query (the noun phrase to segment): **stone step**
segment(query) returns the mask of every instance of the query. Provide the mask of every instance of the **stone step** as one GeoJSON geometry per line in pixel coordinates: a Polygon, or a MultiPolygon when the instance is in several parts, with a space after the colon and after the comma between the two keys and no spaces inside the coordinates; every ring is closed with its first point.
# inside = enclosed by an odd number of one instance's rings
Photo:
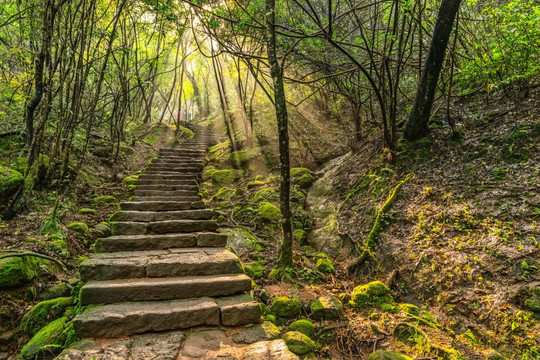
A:
{"type": "Polygon", "coordinates": [[[136,187],[134,195],[139,197],[157,197],[155,196],[164,197],[189,197],[198,195],[198,189],[186,190],[151,190],[143,189],[136,187]]]}
{"type": "Polygon", "coordinates": [[[154,200],[150,201],[136,201],[124,202],[120,204],[120,209],[128,211],[175,211],[179,210],[200,209],[204,208],[204,202],[200,200],[196,201],[169,201],[154,200]]]}
{"type": "Polygon", "coordinates": [[[171,149],[167,150],[161,149],[159,153],[160,155],[177,156],[201,155],[202,155],[206,154],[206,150],[202,149],[188,148],[183,148],[181,149],[171,149]]]}
{"type": "Polygon", "coordinates": [[[129,336],[149,332],[159,332],[184,329],[202,325],[217,326],[221,324],[225,326],[235,326],[253,324],[260,322],[261,309],[259,304],[251,299],[248,295],[235,296],[215,299],[208,297],[160,301],[126,302],[95,307],[75,317],[73,321],[75,332],[79,337],[110,338],[129,336]]]}
{"type": "Polygon", "coordinates": [[[138,235],[155,234],[178,233],[192,232],[209,231],[215,231],[218,227],[217,222],[213,220],[166,220],[168,221],[144,222],[135,222],[119,221],[110,223],[114,235],[138,235]]]}
{"type": "Polygon", "coordinates": [[[144,211],[120,211],[111,216],[110,221],[146,222],[173,220],[205,220],[212,219],[214,212],[209,209],[197,209],[195,210],[165,211],[164,212],[144,211]]]}
{"type": "Polygon", "coordinates": [[[157,163],[159,164],[150,164],[146,169],[146,171],[150,170],[154,170],[175,171],[182,171],[191,172],[196,170],[198,171],[202,171],[203,167],[202,165],[186,164],[173,164],[169,163],[165,164],[161,164],[157,163]]]}
{"type": "Polygon", "coordinates": [[[161,250],[175,248],[206,247],[224,247],[227,243],[227,236],[224,234],[208,232],[200,232],[196,233],[172,234],[146,235],[119,235],[101,239],[96,242],[95,248],[97,252],[120,252],[129,249],[134,251],[155,250],[161,250]]]}
{"type": "Polygon", "coordinates": [[[190,276],[204,276],[226,274],[243,274],[243,268],[239,258],[229,250],[219,249],[182,249],[176,252],[163,250],[150,252],[125,252],[97,254],[80,265],[80,273],[82,281],[123,279],[179,277],[190,276]]]}
{"type": "Polygon", "coordinates": [[[178,169],[158,168],[147,168],[145,172],[145,174],[151,175],[158,174],[167,175],[188,174],[193,174],[193,173],[197,174],[201,172],[201,169],[193,168],[178,169]]]}
{"type": "Polygon", "coordinates": [[[192,181],[191,184],[178,184],[173,182],[169,183],[148,183],[137,185],[136,189],[137,191],[142,190],[148,190],[155,191],[159,190],[166,191],[185,190],[189,190],[196,191],[197,194],[199,188],[195,181],[192,181]]]}
{"type": "Polygon", "coordinates": [[[210,298],[200,298],[198,299],[185,299],[165,301],[129,302],[108,305],[97,307],[75,317],[73,323],[76,334],[80,337],[111,338],[120,337],[151,332],[160,332],[170,330],[184,329],[202,325],[215,326],[219,325],[220,317],[219,308],[216,302],[210,298]]]}
{"type": "Polygon", "coordinates": [[[192,179],[171,180],[159,179],[138,179],[137,183],[138,185],[137,186],[147,185],[150,186],[158,186],[162,185],[169,186],[169,185],[173,186],[177,185],[180,186],[184,185],[189,186],[194,185],[192,186],[197,186],[197,184],[196,180],[192,179]]]}
{"type": "Polygon", "coordinates": [[[206,155],[202,154],[200,155],[184,156],[176,155],[178,156],[172,155],[161,155],[157,158],[155,158],[152,162],[156,161],[161,162],[169,162],[167,161],[176,162],[184,162],[191,163],[189,162],[201,163],[205,163],[206,157],[206,155]]]}
{"type": "Polygon", "coordinates": [[[194,176],[194,174],[167,174],[169,173],[163,174],[156,173],[152,174],[143,174],[139,176],[138,180],[153,180],[151,181],[160,180],[187,180],[192,181],[197,178],[200,174],[197,174],[197,176],[194,176]]]}
{"type": "Polygon", "coordinates": [[[233,275],[223,275],[180,277],[154,278],[124,279],[97,281],[91,281],[82,287],[80,293],[80,300],[82,305],[97,304],[108,304],[129,301],[145,301],[168,300],[209,296],[213,297],[222,296],[229,296],[251,290],[251,280],[246,274],[235,274],[233,275]]]}
{"type": "Polygon", "coordinates": [[[157,201],[182,202],[193,202],[200,201],[200,197],[198,196],[140,196],[138,195],[133,197],[132,201],[137,202],[153,202],[157,201]]]}

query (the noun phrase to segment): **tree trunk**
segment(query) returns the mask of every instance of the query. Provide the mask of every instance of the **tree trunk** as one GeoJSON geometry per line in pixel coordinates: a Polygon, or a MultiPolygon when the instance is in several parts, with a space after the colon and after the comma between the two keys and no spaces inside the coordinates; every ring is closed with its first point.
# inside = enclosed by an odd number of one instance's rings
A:
{"type": "Polygon", "coordinates": [[[278,267],[282,269],[293,265],[292,250],[293,243],[292,234],[292,228],[290,218],[290,206],[289,202],[290,194],[290,173],[289,150],[288,123],[288,118],[283,80],[283,72],[278,60],[276,46],[275,11],[275,0],[266,0],[266,27],[267,49],[269,64],[274,87],[274,103],[278,127],[279,139],[279,147],[281,167],[280,202],[282,228],[283,236],[278,263],[278,267]]]}
{"type": "Polygon", "coordinates": [[[425,136],[429,132],[427,127],[434,99],[437,84],[439,76],[443,63],[447,46],[452,30],[453,23],[462,0],[443,0],[439,10],[435,25],[431,44],[428,51],[417,92],[414,105],[404,130],[404,137],[408,140],[415,140],[425,136]]]}

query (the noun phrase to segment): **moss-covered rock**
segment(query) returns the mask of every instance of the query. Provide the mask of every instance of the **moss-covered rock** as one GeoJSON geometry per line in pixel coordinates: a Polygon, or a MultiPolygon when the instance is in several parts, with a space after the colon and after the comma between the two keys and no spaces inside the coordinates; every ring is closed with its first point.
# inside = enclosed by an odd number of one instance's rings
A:
{"type": "Polygon", "coordinates": [[[93,198],[92,202],[96,204],[103,203],[113,203],[117,201],[117,200],[114,196],[108,195],[104,195],[102,196],[98,196],[93,198]]]}
{"type": "Polygon", "coordinates": [[[374,281],[367,284],[358,286],[354,288],[351,297],[349,304],[354,307],[358,307],[377,306],[386,303],[393,303],[394,301],[393,297],[390,294],[391,292],[389,288],[380,281],[374,281]]]}
{"type": "Polygon", "coordinates": [[[423,343],[427,340],[424,334],[420,329],[415,326],[411,324],[405,323],[400,323],[395,326],[392,335],[398,340],[408,345],[412,346],[423,343]]]}
{"type": "Polygon", "coordinates": [[[69,296],[71,289],[66,282],[62,282],[55,284],[43,292],[40,296],[40,298],[44,300],[48,300],[69,296]]]}
{"type": "Polygon", "coordinates": [[[95,209],[87,208],[81,208],[79,211],[80,214],[85,215],[94,215],[96,214],[96,210],[95,209]]]}
{"type": "Polygon", "coordinates": [[[403,311],[408,314],[416,316],[420,316],[418,307],[412,304],[404,303],[400,304],[398,304],[398,306],[399,310],[403,311]]]}
{"type": "Polygon", "coordinates": [[[260,202],[258,208],[258,214],[260,218],[266,221],[274,223],[279,223],[281,219],[281,213],[280,209],[271,203],[267,202],[260,202]]]}
{"type": "Polygon", "coordinates": [[[312,185],[315,179],[311,174],[305,174],[297,178],[293,179],[293,184],[295,184],[299,186],[300,188],[305,189],[306,189],[312,185]]]}
{"type": "Polygon", "coordinates": [[[66,226],[68,229],[80,234],[86,234],[89,230],[88,226],[86,223],[80,222],[76,222],[69,224],[66,226]]]}
{"type": "Polygon", "coordinates": [[[318,270],[324,274],[327,275],[334,273],[335,273],[335,268],[332,262],[327,256],[327,255],[323,253],[320,253],[317,255],[318,259],[315,266],[318,270]]]}
{"type": "Polygon", "coordinates": [[[247,189],[252,189],[264,186],[266,185],[266,182],[261,181],[257,180],[252,180],[254,181],[249,181],[246,185],[247,189]]]}
{"type": "Polygon", "coordinates": [[[278,202],[279,200],[279,195],[278,190],[272,187],[268,187],[261,189],[256,192],[251,199],[251,202],[255,203],[259,203],[263,201],[268,202],[278,202]]]}
{"type": "Polygon", "coordinates": [[[23,332],[32,335],[36,334],[41,329],[50,322],[59,318],[63,315],[65,311],[72,303],[72,299],[69,297],[63,297],[55,299],[43,301],[35,305],[30,311],[25,314],[20,323],[19,329],[23,332]]]}
{"type": "Polygon", "coordinates": [[[21,173],[13,169],[0,165],[0,204],[6,203],[9,198],[16,192],[23,183],[24,179],[21,173]]]}
{"type": "Polygon", "coordinates": [[[289,329],[292,331],[296,331],[300,332],[309,337],[313,335],[314,331],[314,326],[312,322],[306,319],[301,319],[296,321],[295,321],[289,325],[289,329]]]}
{"type": "Polygon", "coordinates": [[[525,307],[531,311],[536,313],[540,313],[540,286],[536,286],[529,289],[529,293],[528,296],[524,302],[525,307]]]}
{"type": "Polygon", "coordinates": [[[392,351],[378,350],[370,355],[368,359],[369,360],[413,360],[413,359],[405,355],[400,354],[392,351]]]}
{"type": "Polygon", "coordinates": [[[64,325],[67,320],[67,317],[62,317],[50,323],[39,331],[34,336],[21,350],[20,355],[23,359],[28,360],[36,359],[45,354],[56,354],[60,352],[67,336],[64,332],[64,325]]]}
{"type": "Polygon", "coordinates": [[[434,324],[438,324],[438,320],[437,317],[425,310],[421,310],[423,311],[420,311],[419,316],[420,317],[425,320],[434,324]]]}
{"type": "Polygon", "coordinates": [[[212,200],[230,200],[236,193],[236,189],[225,187],[223,187],[219,189],[219,190],[212,198],[212,200]]]}
{"type": "Polygon", "coordinates": [[[290,170],[290,174],[291,178],[297,178],[307,174],[311,174],[311,172],[309,169],[301,167],[297,167],[299,168],[291,168],[290,170]]]}
{"type": "Polygon", "coordinates": [[[311,315],[314,319],[319,320],[331,320],[338,319],[343,308],[343,304],[341,302],[335,295],[330,295],[321,297],[312,302],[310,307],[311,315]]]}
{"type": "Polygon", "coordinates": [[[233,219],[240,221],[251,220],[254,216],[256,214],[256,210],[251,206],[249,205],[244,204],[240,205],[234,206],[233,219]]]}
{"type": "Polygon", "coordinates": [[[103,238],[110,236],[112,233],[112,231],[109,226],[105,223],[100,223],[95,226],[96,234],[97,232],[98,237],[103,238]]]}
{"type": "Polygon", "coordinates": [[[302,229],[297,229],[295,230],[294,231],[294,235],[300,245],[302,245],[306,243],[307,241],[307,232],[302,229]]]}
{"type": "Polygon", "coordinates": [[[210,177],[214,184],[221,186],[227,185],[231,183],[242,176],[243,172],[241,170],[233,169],[215,170],[215,169],[211,172],[210,177]]]}
{"type": "Polygon", "coordinates": [[[276,297],[273,301],[271,308],[272,312],[278,316],[284,318],[292,318],[299,315],[302,309],[302,303],[298,300],[293,298],[283,297],[276,297]]]}
{"type": "Polygon", "coordinates": [[[287,345],[290,350],[295,353],[300,355],[305,354],[318,348],[318,345],[310,338],[304,334],[298,331],[289,331],[283,335],[283,339],[287,345]]]}
{"type": "Polygon", "coordinates": [[[40,260],[38,258],[30,256],[7,258],[0,260],[0,288],[5,287],[14,287],[26,284],[32,280],[36,276],[41,264],[40,260]]]}
{"type": "Polygon", "coordinates": [[[127,188],[130,186],[135,185],[137,184],[138,180],[138,175],[131,175],[124,178],[123,182],[123,186],[127,188]]]}
{"type": "Polygon", "coordinates": [[[263,274],[263,269],[261,265],[257,262],[254,262],[246,264],[245,263],[244,267],[246,274],[252,278],[253,279],[257,279],[262,278],[263,274]]]}

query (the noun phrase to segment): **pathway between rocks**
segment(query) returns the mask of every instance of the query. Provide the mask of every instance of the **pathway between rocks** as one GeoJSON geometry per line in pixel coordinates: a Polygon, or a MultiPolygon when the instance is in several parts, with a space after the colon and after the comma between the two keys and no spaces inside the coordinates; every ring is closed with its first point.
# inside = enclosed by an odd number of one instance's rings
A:
{"type": "Polygon", "coordinates": [[[261,313],[259,304],[250,298],[251,280],[244,272],[239,258],[226,248],[226,235],[220,234],[211,209],[206,209],[198,194],[198,181],[206,160],[206,149],[216,141],[206,128],[199,128],[195,138],[174,148],[160,151],[160,156],[151,163],[139,179],[132,201],[120,204],[121,210],[111,218],[114,235],[98,241],[95,254],[80,266],[81,280],[85,282],[80,294],[81,304],[90,308],[73,320],[76,333],[84,340],[62,353],[58,359],[236,359],[240,360],[261,359],[299,359],[287,349],[283,340],[272,340],[279,337],[279,331],[270,323],[259,324],[261,313]]]}

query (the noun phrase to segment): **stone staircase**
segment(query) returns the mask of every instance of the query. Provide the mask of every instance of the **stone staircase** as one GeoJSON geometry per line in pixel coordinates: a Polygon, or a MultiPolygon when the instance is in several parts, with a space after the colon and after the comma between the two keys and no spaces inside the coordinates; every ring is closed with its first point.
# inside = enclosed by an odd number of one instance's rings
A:
{"type": "Polygon", "coordinates": [[[226,236],[217,232],[218,225],[213,219],[213,211],[206,208],[198,195],[198,180],[204,165],[206,149],[213,143],[213,137],[202,128],[196,138],[172,149],[162,149],[159,155],[139,177],[133,200],[120,205],[121,210],[111,218],[114,236],[100,240],[96,246],[97,253],[80,265],[80,277],[85,283],[80,292],[81,305],[90,306],[87,311],[75,317],[73,326],[80,337],[104,338],[117,338],[151,332],[159,332],[191,328],[198,326],[235,326],[259,323],[261,314],[260,306],[245,293],[251,290],[251,279],[245,275],[240,261],[236,255],[226,249],[226,236]]]}

